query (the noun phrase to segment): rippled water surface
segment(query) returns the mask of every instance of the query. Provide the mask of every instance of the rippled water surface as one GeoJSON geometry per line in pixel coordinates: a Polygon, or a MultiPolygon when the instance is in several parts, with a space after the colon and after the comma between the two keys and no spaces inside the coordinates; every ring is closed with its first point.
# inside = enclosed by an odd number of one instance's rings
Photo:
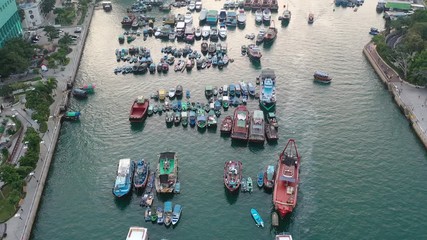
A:
{"type": "MultiPolygon", "coordinates": [[[[425,186],[427,179],[427,157],[423,147],[362,54],[362,48],[370,39],[368,32],[371,26],[382,28],[383,18],[375,13],[376,1],[368,1],[355,12],[351,9],[335,8],[331,1],[286,1],[293,15],[288,27],[282,27],[277,20],[278,37],[271,47],[263,50],[262,66],[255,66],[240,54],[240,46],[251,42],[243,36],[258,32],[253,15],[249,12],[246,29],[236,29],[228,32],[229,56],[236,60],[223,70],[211,69],[190,72],[147,75],[114,75],[113,70],[118,65],[113,51],[120,47],[116,37],[123,32],[119,23],[131,1],[115,1],[110,14],[98,9],[94,15],[77,79],[77,84],[92,83],[97,85],[96,93],[86,101],[71,101],[72,109],[81,110],[83,115],[80,123],[64,123],[38,216],[31,239],[38,240],[61,239],[65,240],[86,239],[125,239],[129,226],[146,226],[152,239],[272,239],[277,232],[290,231],[296,239],[427,239],[427,193],[425,186]],[[219,131],[201,133],[194,129],[178,127],[166,128],[163,115],[150,117],[142,127],[131,127],[127,119],[132,100],[139,95],[149,95],[158,89],[174,87],[179,84],[192,91],[192,101],[204,101],[204,87],[209,84],[219,86],[242,80],[255,82],[261,68],[273,68],[278,76],[278,101],[277,112],[280,122],[280,139],[277,144],[262,147],[235,145],[227,138],[220,137],[219,131]],[[139,197],[134,193],[129,198],[116,200],[111,191],[119,158],[145,158],[155,165],[158,153],[163,151],[176,151],[179,155],[182,194],[173,196],[172,201],[184,206],[182,218],[175,229],[144,222],[143,217],[144,208],[139,207],[139,197]],[[256,188],[252,194],[229,195],[225,190],[222,179],[224,162],[231,159],[242,160],[244,167],[244,175],[256,179],[257,172],[266,165],[275,163],[288,138],[296,138],[302,157],[300,187],[297,206],[293,213],[282,221],[278,229],[271,228],[272,195],[256,188]],[[312,83],[312,73],[318,69],[330,72],[334,78],[333,83],[328,86],[312,83]],[[250,215],[250,208],[256,208],[264,219],[267,227],[263,229],[256,227],[250,215]],[[314,25],[306,24],[309,11],[315,14],[314,25]]],[[[144,42],[140,36],[132,45],[149,47],[157,63],[161,56],[160,49],[170,43],[150,38],[144,42]]],[[[224,1],[203,1],[204,7],[219,10],[224,1]]],[[[257,102],[252,101],[247,104],[251,111],[257,109],[257,102]]],[[[185,14],[185,8],[172,10],[185,14]]],[[[194,49],[200,49],[200,42],[195,42],[194,49]]],[[[220,117],[233,114],[231,109],[220,117]]],[[[154,204],[162,204],[164,199],[156,200],[154,204]]],[[[154,10],[150,15],[162,16],[154,10]]]]}

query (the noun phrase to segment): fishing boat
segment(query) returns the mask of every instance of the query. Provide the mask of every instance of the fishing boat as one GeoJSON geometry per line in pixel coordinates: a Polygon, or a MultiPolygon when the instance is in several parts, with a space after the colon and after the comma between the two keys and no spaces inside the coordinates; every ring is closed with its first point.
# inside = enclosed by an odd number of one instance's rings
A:
{"type": "Polygon", "coordinates": [[[214,26],[211,28],[210,35],[210,41],[218,41],[219,36],[218,33],[218,28],[214,26]]]}
{"type": "Polygon", "coordinates": [[[181,205],[177,204],[174,207],[172,215],[172,225],[176,225],[178,222],[181,216],[182,210],[182,209],[181,205]]]}
{"type": "Polygon", "coordinates": [[[224,172],[224,182],[225,186],[230,192],[234,192],[239,189],[242,179],[242,163],[239,161],[227,161],[226,163],[225,161],[224,172]]]}
{"type": "Polygon", "coordinates": [[[185,66],[185,61],[183,59],[179,59],[177,63],[175,64],[174,71],[177,72],[182,70],[185,66]]]}
{"type": "Polygon", "coordinates": [[[268,112],[267,117],[267,123],[274,127],[274,128],[278,128],[279,125],[278,124],[277,118],[274,112],[268,112]]]}
{"type": "Polygon", "coordinates": [[[245,141],[248,140],[249,125],[250,117],[249,112],[246,107],[247,106],[241,105],[235,109],[234,113],[233,126],[232,130],[231,137],[234,140],[241,140],[245,141]]]}
{"type": "Polygon", "coordinates": [[[278,136],[277,127],[276,129],[273,125],[267,124],[265,124],[265,133],[267,141],[272,142],[277,141],[279,137],[278,136]]]}
{"type": "Polygon", "coordinates": [[[290,22],[291,16],[291,11],[286,8],[283,12],[280,20],[281,20],[283,24],[286,24],[290,22]]]}
{"type": "Polygon", "coordinates": [[[207,125],[207,120],[205,114],[205,110],[201,109],[198,109],[196,121],[197,127],[200,129],[204,129],[207,125]]]}
{"type": "Polygon", "coordinates": [[[263,21],[263,13],[261,9],[257,9],[255,13],[255,20],[256,24],[261,24],[263,21]]]}
{"type": "Polygon", "coordinates": [[[246,178],[242,178],[241,181],[241,185],[240,189],[241,187],[241,192],[247,192],[247,180],[246,178]]]}
{"type": "Polygon", "coordinates": [[[170,88],[168,93],[168,97],[171,99],[175,97],[176,91],[176,89],[174,88],[170,88]]]}
{"type": "Polygon", "coordinates": [[[159,162],[157,167],[155,183],[157,193],[173,193],[178,177],[178,160],[177,156],[175,152],[164,152],[159,154],[159,162]]]}
{"type": "Polygon", "coordinates": [[[186,90],[186,97],[188,100],[191,96],[191,94],[190,90],[186,90]]]}
{"type": "Polygon", "coordinates": [[[136,167],[134,174],[134,187],[137,189],[145,188],[146,185],[148,181],[149,173],[149,163],[142,159],[143,160],[139,160],[135,163],[136,167]]]}
{"type": "Polygon", "coordinates": [[[248,44],[248,55],[251,61],[259,62],[261,60],[262,54],[260,48],[254,44],[250,44],[249,46],[248,44]]]}
{"type": "Polygon", "coordinates": [[[249,142],[264,144],[265,138],[265,133],[264,126],[265,128],[264,119],[264,113],[260,110],[255,110],[251,118],[249,130],[249,139],[248,137],[249,142]]]}
{"type": "Polygon", "coordinates": [[[264,41],[265,36],[266,32],[264,28],[262,28],[258,31],[260,32],[256,35],[256,44],[259,45],[264,41]]]}
{"type": "Polygon", "coordinates": [[[256,223],[257,226],[260,227],[264,227],[264,222],[261,217],[257,211],[257,210],[252,208],[251,210],[251,214],[256,223]]]}
{"type": "Polygon", "coordinates": [[[267,68],[268,69],[263,69],[259,78],[261,82],[261,95],[259,101],[260,108],[264,111],[268,113],[269,112],[273,112],[275,111],[276,101],[276,76],[274,70],[267,68]]]}
{"type": "Polygon", "coordinates": [[[159,208],[158,206],[156,210],[157,216],[157,223],[159,224],[163,224],[164,222],[163,209],[160,205],[159,208]]]}
{"type": "Polygon", "coordinates": [[[280,155],[277,166],[274,189],[273,194],[273,202],[276,210],[283,219],[288,213],[292,212],[295,207],[297,202],[297,198],[299,179],[299,167],[301,158],[298,152],[296,143],[294,139],[289,139],[288,142],[283,151],[280,155]]]}
{"type": "Polygon", "coordinates": [[[175,113],[173,112],[167,112],[165,118],[166,124],[168,125],[173,123],[174,121],[174,117],[175,113]]]}
{"type": "MultiPolygon", "coordinates": [[[[211,27],[209,26],[203,26],[202,29],[202,38],[204,39],[208,39],[210,35],[211,29],[211,27]]],[[[203,42],[201,43],[203,44],[203,42]]],[[[203,47],[203,45],[201,46],[203,47]]]]}
{"type": "Polygon", "coordinates": [[[129,193],[132,187],[132,185],[134,170],[135,166],[133,160],[132,162],[129,158],[127,159],[120,159],[119,162],[118,167],[117,174],[114,186],[112,190],[113,194],[117,197],[122,197],[129,193]]]}
{"type": "Polygon", "coordinates": [[[122,22],[121,20],[122,27],[131,27],[133,22],[134,22],[135,18],[135,16],[134,15],[131,15],[123,17],[122,22]]]}
{"type": "Polygon", "coordinates": [[[207,85],[205,88],[205,95],[207,99],[208,97],[208,99],[212,97],[213,95],[213,86],[211,85],[207,85]]]}
{"type": "Polygon", "coordinates": [[[175,96],[179,99],[180,98],[182,98],[183,94],[183,87],[181,85],[177,85],[176,88],[175,92],[175,96]]]}
{"type": "Polygon", "coordinates": [[[223,96],[222,101],[222,105],[225,111],[228,110],[229,106],[229,97],[227,96],[223,96]]]}
{"type": "Polygon", "coordinates": [[[314,14],[310,13],[308,16],[308,24],[313,24],[314,22],[314,14]]]}
{"type": "Polygon", "coordinates": [[[216,128],[217,126],[217,118],[214,111],[209,111],[209,113],[207,115],[207,127],[210,128],[216,128]]]}
{"type": "Polygon", "coordinates": [[[181,121],[181,113],[180,111],[176,111],[175,113],[174,120],[175,125],[179,125],[179,124],[181,121]]]}
{"type": "Polygon", "coordinates": [[[200,39],[202,36],[202,31],[200,27],[197,27],[195,31],[194,35],[196,39],[200,39]]]}
{"type": "Polygon", "coordinates": [[[218,34],[221,39],[223,40],[227,38],[227,30],[226,26],[220,26],[218,34]]]}
{"type": "Polygon", "coordinates": [[[250,82],[246,85],[248,85],[248,92],[250,96],[254,97],[255,95],[255,86],[250,82]]]}
{"type": "Polygon", "coordinates": [[[203,8],[200,12],[199,17],[199,21],[202,23],[206,21],[208,10],[205,8],[203,8]]]}
{"type": "Polygon", "coordinates": [[[273,42],[276,38],[278,30],[277,29],[275,26],[274,21],[272,21],[273,25],[268,28],[264,37],[264,43],[269,43],[273,42]]]}
{"type": "Polygon", "coordinates": [[[196,114],[196,112],[194,111],[190,111],[189,118],[189,123],[191,127],[194,127],[196,124],[196,117],[197,119],[196,114]]]}
{"type": "Polygon", "coordinates": [[[147,111],[149,107],[149,100],[145,98],[143,97],[145,96],[139,96],[134,102],[131,108],[129,117],[129,121],[132,122],[143,122],[147,115],[147,111]]]}
{"type": "Polygon", "coordinates": [[[157,215],[157,211],[154,207],[152,208],[151,209],[151,217],[150,215],[151,219],[151,222],[157,222],[158,217],[157,215]]]}
{"type": "Polygon", "coordinates": [[[253,190],[253,182],[251,177],[248,177],[246,182],[247,186],[247,190],[250,194],[253,190]]]}
{"type": "Polygon", "coordinates": [[[206,54],[208,51],[208,43],[205,41],[204,40],[201,44],[201,50],[202,54],[206,54]]]}
{"type": "Polygon", "coordinates": [[[332,79],[329,75],[328,73],[321,71],[316,71],[313,76],[315,81],[322,83],[330,84],[328,83],[330,83],[332,79]]]}
{"type": "Polygon", "coordinates": [[[147,222],[151,220],[151,209],[150,207],[146,207],[145,211],[144,216],[145,221],[147,222]]]}
{"type": "Polygon", "coordinates": [[[262,188],[264,184],[264,175],[263,171],[260,171],[257,176],[257,184],[259,188],[262,188]]]}
{"type": "Polygon", "coordinates": [[[269,8],[265,8],[262,13],[263,17],[263,21],[265,24],[269,24],[271,19],[271,12],[269,8]]]}
{"type": "Polygon", "coordinates": [[[61,120],[62,121],[78,121],[80,117],[81,113],[78,111],[67,111],[66,113],[62,115],[61,120]]]}
{"type": "Polygon", "coordinates": [[[133,226],[134,227],[130,227],[127,235],[126,240],[148,240],[148,229],[143,227],[139,227],[133,226]]]}
{"type": "Polygon", "coordinates": [[[275,240],[293,240],[292,235],[289,233],[282,233],[280,234],[279,234],[275,236],[275,240]]]}
{"type": "Polygon", "coordinates": [[[241,26],[244,26],[246,23],[246,14],[244,10],[242,9],[240,9],[238,14],[237,17],[237,24],[241,26]]]}
{"type": "Polygon", "coordinates": [[[266,166],[263,176],[263,184],[266,189],[271,189],[274,187],[275,177],[275,168],[273,165],[270,165],[266,166]]]}
{"type": "Polygon", "coordinates": [[[220,130],[222,134],[230,134],[232,129],[233,123],[232,117],[230,116],[228,116],[224,118],[221,124],[221,126],[220,130]]]}
{"type": "Polygon", "coordinates": [[[226,20],[227,16],[227,11],[224,9],[220,9],[219,13],[218,14],[218,18],[219,22],[224,22],[226,20]]]}
{"type": "Polygon", "coordinates": [[[371,35],[375,35],[374,36],[379,34],[380,32],[377,28],[371,27],[370,30],[369,34],[371,35]]]}
{"type": "Polygon", "coordinates": [[[72,94],[75,98],[82,99],[86,99],[88,97],[88,93],[85,91],[79,88],[75,88],[72,90],[72,94]]]}
{"type": "Polygon", "coordinates": [[[165,226],[170,226],[172,222],[172,202],[170,201],[166,201],[164,204],[164,222],[165,226]]]}
{"type": "Polygon", "coordinates": [[[218,11],[216,10],[209,10],[207,13],[206,19],[206,23],[209,25],[216,25],[218,21],[218,11]]]}

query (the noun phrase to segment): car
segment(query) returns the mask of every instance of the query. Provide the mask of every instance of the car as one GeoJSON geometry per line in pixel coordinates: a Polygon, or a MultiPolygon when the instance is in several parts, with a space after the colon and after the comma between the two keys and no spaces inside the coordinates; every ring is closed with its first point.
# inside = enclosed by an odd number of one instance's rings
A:
{"type": "Polygon", "coordinates": [[[76,33],[81,33],[82,29],[81,27],[76,27],[75,31],[73,32],[76,33]]]}

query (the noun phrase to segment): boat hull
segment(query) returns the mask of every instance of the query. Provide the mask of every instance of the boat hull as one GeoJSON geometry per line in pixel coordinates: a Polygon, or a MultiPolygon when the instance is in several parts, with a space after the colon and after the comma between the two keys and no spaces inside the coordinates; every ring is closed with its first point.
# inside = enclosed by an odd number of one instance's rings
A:
{"type": "Polygon", "coordinates": [[[260,109],[264,111],[265,112],[275,112],[276,108],[276,102],[266,102],[260,101],[259,103],[260,109]]]}

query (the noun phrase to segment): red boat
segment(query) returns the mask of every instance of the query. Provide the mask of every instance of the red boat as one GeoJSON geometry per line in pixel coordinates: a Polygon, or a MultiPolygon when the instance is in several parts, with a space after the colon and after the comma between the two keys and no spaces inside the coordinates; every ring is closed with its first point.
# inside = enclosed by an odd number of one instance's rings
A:
{"type": "Polygon", "coordinates": [[[134,15],[128,15],[130,16],[125,16],[121,22],[123,28],[124,27],[131,27],[136,18],[135,17],[134,15]]]}
{"type": "Polygon", "coordinates": [[[232,139],[237,140],[248,140],[249,130],[249,123],[250,119],[249,112],[246,107],[247,106],[241,105],[235,109],[234,114],[233,126],[231,136],[232,139]]]}
{"type": "Polygon", "coordinates": [[[226,117],[225,117],[221,124],[221,128],[220,129],[221,133],[226,134],[227,134],[231,133],[233,125],[233,121],[231,117],[232,116],[228,116],[226,117]]]}
{"type": "Polygon", "coordinates": [[[275,29],[274,21],[272,21],[273,25],[274,26],[269,27],[264,37],[264,43],[268,43],[272,42],[276,39],[277,33],[278,31],[276,27],[275,29]]]}
{"type": "Polygon", "coordinates": [[[144,96],[139,96],[134,102],[131,109],[129,117],[129,121],[134,122],[140,122],[144,121],[144,120],[147,115],[147,111],[149,107],[149,100],[143,97],[144,96]]]}
{"type": "Polygon", "coordinates": [[[289,139],[287,144],[283,151],[280,155],[278,162],[276,173],[275,185],[273,195],[273,203],[277,211],[282,218],[286,216],[286,214],[292,212],[297,202],[297,196],[299,180],[299,174],[300,156],[298,152],[296,143],[294,139],[289,139]]]}
{"type": "Polygon", "coordinates": [[[242,163],[239,161],[227,161],[226,163],[225,161],[224,172],[224,183],[227,189],[231,192],[233,192],[239,189],[241,183],[242,175],[242,163]]]}

